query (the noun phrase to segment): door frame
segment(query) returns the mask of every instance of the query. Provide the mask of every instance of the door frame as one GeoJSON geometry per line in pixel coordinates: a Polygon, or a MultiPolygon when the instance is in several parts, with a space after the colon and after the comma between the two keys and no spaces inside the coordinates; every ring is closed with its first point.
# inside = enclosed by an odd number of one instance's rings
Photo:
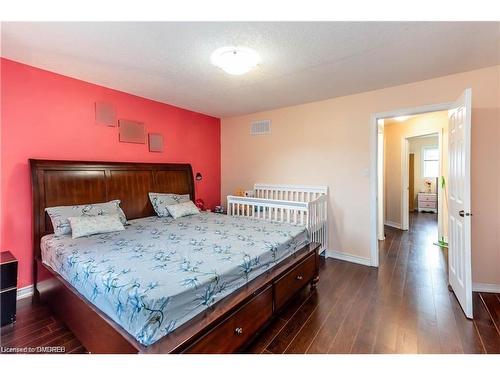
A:
{"type": "MultiPolygon", "coordinates": [[[[384,179],[385,165],[385,159],[384,155],[385,149],[384,120],[377,120],[378,127],[377,132],[377,190],[383,192],[382,196],[385,198],[385,184],[384,179]]],[[[384,199],[380,199],[377,203],[377,240],[385,240],[384,224],[385,210],[384,203],[385,205],[384,199]]]]}
{"type": "MultiPolygon", "coordinates": [[[[442,170],[441,166],[442,162],[442,131],[433,131],[429,132],[429,130],[426,131],[417,129],[406,136],[402,137],[401,142],[401,159],[402,163],[401,168],[402,172],[401,179],[401,230],[409,230],[409,197],[407,194],[408,189],[406,187],[409,183],[409,143],[410,139],[429,135],[438,135],[438,145],[440,154],[439,173],[441,176],[442,170]]],[[[438,195],[438,201],[441,201],[440,190],[436,185],[436,191],[438,195]]],[[[438,219],[438,225],[440,230],[443,221],[438,219]]]]}
{"type": "Polygon", "coordinates": [[[449,110],[453,107],[454,102],[441,103],[414,107],[397,109],[384,112],[372,113],[370,120],[370,225],[370,265],[377,268],[379,265],[378,225],[378,199],[384,199],[382,191],[379,195],[378,188],[378,125],[378,120],[388,118],[403,116],[408,116],[437,111],[449,110]]]}

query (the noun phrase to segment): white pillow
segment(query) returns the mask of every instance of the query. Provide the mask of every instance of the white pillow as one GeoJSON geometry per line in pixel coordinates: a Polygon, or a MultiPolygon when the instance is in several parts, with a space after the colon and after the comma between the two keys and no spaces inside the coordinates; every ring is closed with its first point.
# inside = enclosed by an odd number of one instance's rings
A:
{"type": "Polygon", "coordinates": [[[192,201],[187,201],[189,202],[185,202],[173,205],[167,205],[166,207],[171,216],[175,219],[182,217],[199,213],[199,209],[196,206],[192,201]]]}
{"type": "Polygon", "coordinates": [[[45,209],[51,220],[55,235],[58,236],[71,233],[71,229],[68,217],[85,216],[118,215],[123,225],[127,225],[127,221],[124,213],[120,207],[120,200],[114,200],[104,203],[94,203],[79,205],[50,207],[45,209]]]}
{"type": "Polygon", "coordinates": [[[71,227],[72,237],[73,239],[96,234],[106,233],[125,230],[124,226],[121,221],[119,215],[113,215],[87,216],[69,217],[68,220],[71,227]]]}
{"type": "Polygon", "coordinates": [[[169,193],[159,193],[149,192],[149,197],[152,205],[154,209],[158,216],[163,217],[170,216],[170,215],[167,209],[167,205],[173,205],[190,201],[190,195],[186,194],[182,195],[169,193]]]}

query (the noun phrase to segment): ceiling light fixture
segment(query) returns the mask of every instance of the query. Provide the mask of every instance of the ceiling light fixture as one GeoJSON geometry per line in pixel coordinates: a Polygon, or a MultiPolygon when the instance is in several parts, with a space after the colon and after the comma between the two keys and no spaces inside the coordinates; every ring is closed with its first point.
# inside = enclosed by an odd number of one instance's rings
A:
{"type": "Polygon", "coordinates": [[[228,46],[219,48],[212,53],[211,58],[211,63],[220,68],[230,75],[241,75],[246,73],[257,66],[260,62],[260,58],[257,52],[249,48],[243,47],[228,46]]]}
{"type": "Polygon", "coordinates": [[[403,122],[407,120],[410,116],[398,116],[400,117],[395,117],[394,120],[399,122],[403,122]]]}

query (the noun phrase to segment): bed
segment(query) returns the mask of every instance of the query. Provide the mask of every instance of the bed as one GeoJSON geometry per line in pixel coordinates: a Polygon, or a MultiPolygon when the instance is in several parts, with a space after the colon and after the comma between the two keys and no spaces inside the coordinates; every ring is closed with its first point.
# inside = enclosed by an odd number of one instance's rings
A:
{"type": "Polygon", "coordinates": [[[265,222],[257,218],[205,213],[178,219],[156,217],[148,198],[148,191],[188,194],[194,201],[194,187],[191,166],[186,164],[113,163],[30,160],[32,169],[35,297],[44,301],[70,328],[91,353],[228,353],[241,351],[279,312],[298,291],[309,284],[313,289],[318,281],[318,264],[319,244],[309,242],[309,230],[303,225],[280,222],[265,222]],[[119,198],[130,224],[125,231],[72,240],[70,236],[54,237],[50,220],[44,211],[46,207],[108,201],[119,198]]]}

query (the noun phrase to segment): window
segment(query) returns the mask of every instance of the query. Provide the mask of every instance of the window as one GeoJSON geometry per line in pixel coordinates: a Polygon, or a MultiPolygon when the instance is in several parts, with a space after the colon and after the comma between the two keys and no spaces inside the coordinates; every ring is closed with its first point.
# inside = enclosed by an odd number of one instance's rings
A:
{"type": "Polygon", "coordinates": [[[423,178],[434,178],[439,177],[439,148],[435,146],[425,147],[422,150],[422,157],[423,163],[422,161],[423,178]]]}

